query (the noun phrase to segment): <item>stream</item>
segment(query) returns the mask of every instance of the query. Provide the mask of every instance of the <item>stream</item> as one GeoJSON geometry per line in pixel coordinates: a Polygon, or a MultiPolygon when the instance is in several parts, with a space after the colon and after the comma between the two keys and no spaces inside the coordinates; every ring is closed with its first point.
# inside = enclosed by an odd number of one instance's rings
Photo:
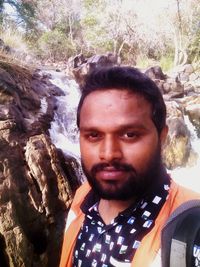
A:
{"type": "MultiPolygon", "coordinates": [[[[78,141],[79,137],[78,131],[76,125],[76,111],[80,96],[80,94],[78,86],[74,80],[69,80],[63,72],[47,71],[52,75],[51,82],[63,90],[66,96],[57,97],[58,103],[58,107],[55,114],[54,119],[51,125],[50,134],[52,141],[56,147],[61,149],[65,154],[70,155],[74,157],[80,162],[80,153],[78,141]]],[[[200,138],[198,138],[196,133],[195,128],[190,121],[187,116],[184,117],[185,121],[191,134],[191,141],[193,150],[198,154],[198,158],[195,166],[189,167],[180,167],[173,170],[169,172],[175,181],[180,184],[195,191],[200,192],[200,181],[199,183],[200,175],[200,138]]]]}

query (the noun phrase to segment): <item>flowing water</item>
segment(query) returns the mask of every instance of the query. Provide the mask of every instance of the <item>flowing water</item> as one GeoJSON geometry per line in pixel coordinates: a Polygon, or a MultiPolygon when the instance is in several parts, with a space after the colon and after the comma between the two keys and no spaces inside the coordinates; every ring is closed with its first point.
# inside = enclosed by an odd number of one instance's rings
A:
{"type": "Polygon", "coordinates": [[[54,116],[54,120],[51,124],[50,135],[52,141],[56,147],[61,149],[65,154],[73,156],[79,159],[80,158],[80,154],[78,142],[78,130],[76,126],[76,110],[79,100],[80,96],[80,92],[78,86],[74,80],[69,80],[64,73],[60,72],[53,72],[49,72],[52,76],[51,82],[57,86],[62,89],[65,94],[64,96],[57,97],[57,109],[54,116]]]}
{"type": "MultiPolygon", "coordinates": [[[[76,127],[76,111],[80,95],[79,91],[78,86],[74,80],[69,80],[63,72],[49,72],[52,76],[51,82],[59,87],[66,94],[63,96],[57,97],[58,105],[54,118],[54,120],[51,125],[50,134],[52,141],[55,145],[57,147],[63,150],[67,155],[71,155],[80,160],[80,154],[78,142],[78,131],[76,127]]],[[[193,190],[200,192],[200,140],[197,135],[195,128],[189,120],[187,116],[185,116],[185,121],[190,131],[191,135],[191,139],[193,150],[198,154],[198,158],[195,166],[189,167],[184,167],[178,168],[172,171],[169,171],[174,180],[180,184],[193,190]]]]}

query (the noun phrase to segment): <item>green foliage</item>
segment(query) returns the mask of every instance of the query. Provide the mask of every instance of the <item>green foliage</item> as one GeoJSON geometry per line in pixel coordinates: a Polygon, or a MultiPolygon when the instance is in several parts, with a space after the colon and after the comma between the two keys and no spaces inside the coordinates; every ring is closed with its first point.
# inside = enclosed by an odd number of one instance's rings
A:
{"type": "MultiPolygon", "coordinates": [[[[198,62],[200,59],[200,28],[199,24],[200,14],[200,0],[172,0],[160,1],[160,4],[154,5],[153,1],[141,0],[114,0],[34,0],[0,0],[0,25],[2,20],[2,28],[6,29],[19,27],[27,38],[28,42],[40,58],[55,60],[64,60],[73,55],[80,52],[87,56],[96,53],[105,53],[109,51],[116,53],[121,57],[123,63],[145,67],[155,62],[161,65],[164,70],[168,70],[172,66],[173,58],[181,52],[187,52],[189,62],[198,62]],[[13,18],[7,14],[3,8],[3,3],[8,3],[15,8],[17,17],[13,18]]],[[[15,41],[12,45],[17,46],[19,42],[15,41]]],[[[22,37],[19,37],[20,44],[22,37]]]]}
{"type": "Polygon", "coordinates": [[[141,54],[137,57],[137,66],[140,68],[144,69],[154,65],[160,65],[160,66],[164,72],[169,71],[173,66],[173,55],[171,54],[162,56],[158,59],[157,60],[141,54]]]}
{"type": "Polygon", "coordinates": [[[91,0],[84,0],[82,1],[83,3],[84,8],[88,11],[95,10],[95,9],[99,11],[99,9],[103,8],[101,7],[106,7],[106,1],[100,0],[95,0],[97,1],[91,0]]]}
{"type": "Polygon", "coordinates": [[[160,60],[158,61],[161,63],[159,63],[163,71],[168,71],[173,68],[173,55],[168,55],[170,56],[162,56],[160,60]]]}
{"type": "Polygon", "coordinates": [[[4,3],[5,1],[4,0],[0,0],[0,25],[2,25],[3,21],[4,13],[3,15],[4,7],[4,3]]]}
{"type": "Polygon", "coordinates": [[[132,65],[132,66],[136,65],[137,53],[138,55],[137,47],[131,46],[129,44],[125,43],[122,50],[120,55],[122,62],[123,62],[128,65],[132,65]]]}
{"type": "Polygon", "coordinates": [[[96,25],[98,25],[98,21],[97,21],[96,17],[91,15],[90,17],[83,18],[85,19],[81,22],[88,27],[92,27],[96,25]]]}
{"type": "Polygon", "coordinates": [[[150,66],[152,62],[151,60],[150,62],[150,59],[144,55],[139,55],[137,58],[137,66],[142,69],[144,69],[150,66]]]}
{"type": "Polygon", "coordinates": [[[57,60],[59,61],[64,60],[71,56],[75,51],[75,49],[68,38],[67,38],[65,34],[60,31],[56,29],[55,30],[47,32],[46,32],[39,38],[38,42],[38,46],[37,53],[38,57],[55,61],[57,60]]]}
{"type": "MultiPolygon", "coordinates": [[[[195,33],[188,47],[189,60],[192,62],[196,62],[195,63],[200,61],[200,23],[199,20],[196,24],[196,27],[194,27],[194,33],[195,33]]],[[[200,18],[200,13],[199,16],[200,18]]]]}

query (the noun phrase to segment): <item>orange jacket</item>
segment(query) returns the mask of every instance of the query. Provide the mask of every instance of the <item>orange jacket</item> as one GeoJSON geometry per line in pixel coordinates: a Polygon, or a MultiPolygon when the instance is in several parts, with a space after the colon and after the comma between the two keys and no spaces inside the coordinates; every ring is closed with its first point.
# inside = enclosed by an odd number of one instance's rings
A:
{"type": "MultiPolygon", "coordinates": [[[[179,206],[183,203],[189,200],[194,199],[200,199],[200,195],[194,192],[179,185],[172,181],[169,192],[169,195],[167,200],[163,206],[156,220],[155,221],[155,225],[151,231],[142,239],[141,243],[134,256],[131,266],[138,267],[149,267],[154,260],[157,255],[160,248],[160,243],[161,231],[166,221],[172,212],[179,206]]],[[[61,256],[60,267],[72,267],[72,257],[77,235],[84,220],[84,213],[81,211],[80,206],[84,198],[89,191],[91,186],[86,182],[78,189],[75,196],[70,210],[68,216],[66,230],[64,235],[64,239],[61,256]]]]}

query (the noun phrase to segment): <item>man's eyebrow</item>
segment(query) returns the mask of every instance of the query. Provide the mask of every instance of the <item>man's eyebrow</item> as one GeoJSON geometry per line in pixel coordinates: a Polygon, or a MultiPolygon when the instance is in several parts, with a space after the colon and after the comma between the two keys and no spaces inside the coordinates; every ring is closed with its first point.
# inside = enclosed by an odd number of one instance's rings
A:
{"type": "Polygon", "coordinates": [[[134,129],[132,130],[142,129],[146,129],[145,125],[139,122],[140,123],[133,124],[121,125],[121,126],[120,128],[119,126],[119,131],[121,127],[122,132],[123,130],[134,129]]]}
{"type": "MultiPolygon", "coordinates": [[[[121,131],[131,129],[146,129],[145,125],[139,122],[138,123],[122,124],[116,125],[115,129],[121,131]]],[[[101,128],[100,130],[98,125],[96,126],[81,126],[80,129],[82,131],[101,131],[101,128]]]]}
{"type": "Polygon", "coordinates": [[[98,131],[98,127],[90,126],[92,127],[87,126],[83,126],[79,128],[79,130],[84,131],[98,131]]]}

